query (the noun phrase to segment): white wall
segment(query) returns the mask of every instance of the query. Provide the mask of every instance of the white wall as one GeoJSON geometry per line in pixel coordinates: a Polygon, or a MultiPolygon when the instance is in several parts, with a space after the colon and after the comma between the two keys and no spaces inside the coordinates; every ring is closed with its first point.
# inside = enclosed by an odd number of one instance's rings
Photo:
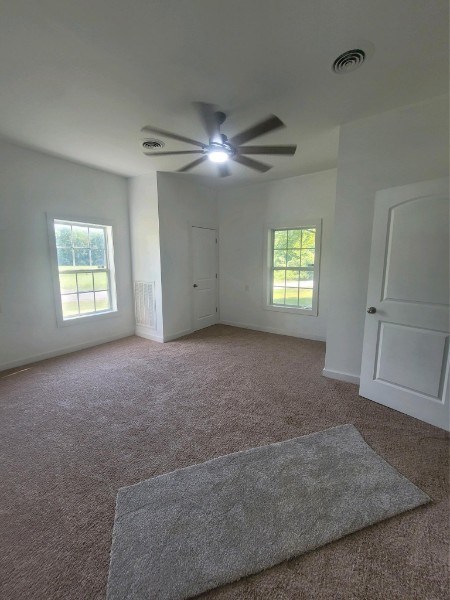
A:
{"type": "Polygon", "coordinates": [[[331,285],[333,292],[333,301],[330,305],[327,339],[326,370],[331,376],[358,378],[360,373],[367,290],[374,198],[376,190],[440,177],[448,175],[449,164],[448,145],[449,128],[448,119],[448,97],[440,97],[419,104],[400,108],[341,126],[338,159],[336,209],[335,214],[335,238],[331,276],[331,285]]]}
{"type": "Polygon", "coordinates": [[[327,311],[330,294],[329,280],[336,179],[336,170],[330,170],[312,174],[238,188],[220,190],[218,197],[220,232],[220,321],[238,326],[249,327],[294,336],[324,340],[326,335],[327,311]],[[264,245],[265,233],[268,225],[301,225],[303,220],[322,219],[322,236],[321,269],[318,316],[298,315],[264,309],[264,245]]]}
{"type": "Polygon", "coordinates": [[[0,369],[15,366],[38,359],[132,334],[134,330],[131,285],[131,270],[126,179],[110,174],[0,141],[0,369]],[[114,222],[113,230],[118,302],[118,314],[93,322],[86,321],[57,328],[46,215],[47,211],[54,215],[73,216],[86,221],[102,222],[103,218],[114,222]]]}
{"type": "Polygon", "coordinates": [[[159,341],[163,341],[163,323],[161,277],[160,244],[158,205],[157,176],[155,172],[147,175],[131,178],[129,182],[129,197],[131,241],[133,273],[133,281],[155,282],[156,310],[156,330],[151,330],[144,327],[136,327],[136,334],[145,337],[159,341]]]}
{"type": "Polygon", "coordinates": [[[161,252],[162,296],[164,311],[164,339],[169,340],[192,331],[192,298],[191,251],[191,226],[197,226],[218,229],[217,200],[215,191],[197,184],[195,180],[186,175],[173,173],[157,173],[159,208],[159,217],[161,252]]]}

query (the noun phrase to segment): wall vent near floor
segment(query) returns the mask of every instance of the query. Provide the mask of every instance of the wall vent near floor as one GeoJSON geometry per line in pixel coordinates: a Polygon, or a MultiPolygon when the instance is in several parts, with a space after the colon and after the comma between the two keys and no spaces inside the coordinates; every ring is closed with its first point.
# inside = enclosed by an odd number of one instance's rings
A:
{"type": "Polygon", "coordinates": [[[156,314],[155,291],[155,282],[148,282],[136,281],[134,285],[135,297],[135,313],[136,325],[155,330],[156,328],[156,314]]]}

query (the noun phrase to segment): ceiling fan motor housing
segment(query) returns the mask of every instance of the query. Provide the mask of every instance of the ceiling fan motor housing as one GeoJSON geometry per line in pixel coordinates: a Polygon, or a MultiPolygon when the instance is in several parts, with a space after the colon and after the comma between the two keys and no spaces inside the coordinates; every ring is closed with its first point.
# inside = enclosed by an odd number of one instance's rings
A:
{"type": "Polygon", "coordinates": [[[226,115],[224,112],[220,111],[216,111],[214,114],[217,122],[219,126],[223,124],[224,123],[226,119],[226,115]]]}

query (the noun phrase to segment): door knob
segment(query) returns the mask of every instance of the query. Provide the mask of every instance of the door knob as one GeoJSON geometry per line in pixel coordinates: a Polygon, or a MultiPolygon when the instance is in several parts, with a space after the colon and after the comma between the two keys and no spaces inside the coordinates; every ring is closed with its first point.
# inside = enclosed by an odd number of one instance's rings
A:
{"type": "Polygon", "coordinates": [[[367,308],[367,313],[370,314],[375,314],[376,312],[376,308],[372,306],[371,306],[367,308]]]}
{"type": "Polygon", "coordinates": [[[197,284],[193,284],[194,289],[195,288],[199,286],[197,284]]]}

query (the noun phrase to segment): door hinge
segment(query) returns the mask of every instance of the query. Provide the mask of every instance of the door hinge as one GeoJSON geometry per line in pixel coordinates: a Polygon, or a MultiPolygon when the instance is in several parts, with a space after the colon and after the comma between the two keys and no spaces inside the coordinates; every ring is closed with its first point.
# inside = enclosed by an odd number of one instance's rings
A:
{"type": "Polygon", "coordinates": [[[216,241],[216,245],[218,243],[218,239],[216,237],[215,243],[216,241]]]}
{"type": "Polygon", "coordinates": [[[216,306],[216,312],[218,312],[218,308],[216,306]]]}
{"type": "Polygon", "coordinates": [[[218,274],[216,272],[215,276],[216,280],[218,278],[218,274]]]}

